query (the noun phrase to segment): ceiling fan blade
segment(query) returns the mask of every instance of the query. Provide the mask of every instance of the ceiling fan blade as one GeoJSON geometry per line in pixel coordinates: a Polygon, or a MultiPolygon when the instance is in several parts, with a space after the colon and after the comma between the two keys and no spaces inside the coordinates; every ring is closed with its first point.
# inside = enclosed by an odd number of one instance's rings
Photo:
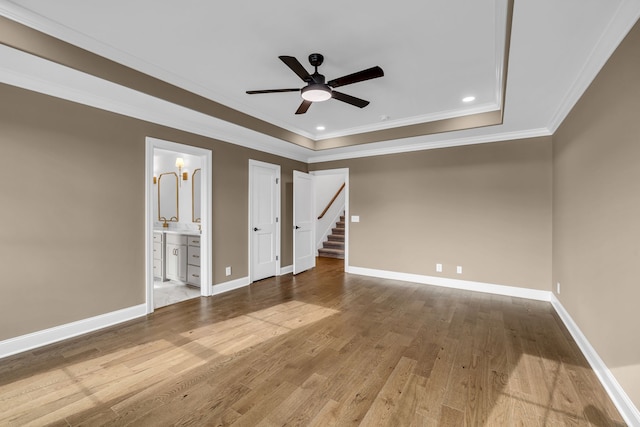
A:
{"type": "Polygon", "coordinates": [[[310,74],[307,71],[295,57],[289,56],[279,56],[279,60],[280,59],[305,82],[309,82],[312,79],[310,74]]]}
{"type": "Polygon", "coordinates": [[[298,92],[301,90],[298,88],[292,88],[288,89],[276,89],[262,90],[258,90],[246,91],[247,94],[258,94],[271,93],[292,92],[298,92]]]}
{"type": "Polygon", "coordinates": [[[332,98],[336,99],[343,102],[353,105],[357,107],[362,108],[366,107],[371,102],[336,91],[332,91],[332,98]]]}
{"type": "Polygon", "coordinates": [[[295,113],[296,114],[302,114],[306,113],[312,103],[311,101],[304,100],[299,107],[295,113]]]}
{"type": "Polygon", "coordinates": [[[384,76],[384,71],[378,66],[376,66],[371,68],[358,72],[338,78],[332,80],[327,83],[330,86],[334,88],[359,82],[384,76]]]}

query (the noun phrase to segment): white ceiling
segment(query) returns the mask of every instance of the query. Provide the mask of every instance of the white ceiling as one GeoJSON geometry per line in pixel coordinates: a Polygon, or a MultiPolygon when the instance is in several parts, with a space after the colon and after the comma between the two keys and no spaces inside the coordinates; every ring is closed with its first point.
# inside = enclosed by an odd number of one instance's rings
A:
{"type": "MultiPolygon", "coordinates": [[[[93,3],[85,0],[0,0],[0,13],[69,42],[314,140],[497,109],[501,82],[498,73],[504,41],[504,0],[457,0],[385,2],[358,0],[347,1],[327,0],[321,3],[297,0],[233,2],[146,0],[113,0],[93,3]],[[301,100],[298,93],[246,95],[245,90],[299,87],[304,83],[278,59],[279,55],[295,55],[310,72],[307,56],[314,51],[324,54],[326,60],[319,70],[328,80],[379,64],[385,72],[385,77],[343,87],[340,91],[372,101],[364,110],[334,100],[313,104],[306,115],[293,115],[301,100]],[[460,102],[467,95],[477,96],[472,105],[460,102]],[[326,126],[326,131],[315,130],[318,125],[326,126]]],[[[552,133],[640,14],[640,0],[515,0],[503,125],[315,152],[308,150],[311,161],[414,149],[552,133]]]]}

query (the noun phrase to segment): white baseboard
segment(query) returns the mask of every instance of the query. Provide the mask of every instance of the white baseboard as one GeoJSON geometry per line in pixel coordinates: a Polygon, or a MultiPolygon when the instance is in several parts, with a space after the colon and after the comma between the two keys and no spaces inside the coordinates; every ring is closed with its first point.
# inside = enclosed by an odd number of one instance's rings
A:
{"type": "Polygon", "coordinates": [[[613,402],[625,421],[630,426],[640,426],[640,412],[620,385],[611,372],[592,346],[564,307],[554,294],[551,294],[551,303],[559,316],[567,328],[613,402]]]}
{"type": "Polygon", "coordinates": [[[293,265],[287,265],[289,266],[282,267],[280,270],[280,271],[279,275],[283,275],[291,273],[293,273],[293,265]]]}
{"type": "Polygon", "coordinates": [[[71,338],[143,316],[147,315],[147,308],[146,304],[138,305],[108,313],[62,325],[28,334],[2,341],[0,341],[0,358],[2,358],[19,353],[67,339],[71,338]]]}
{"type": "Polygon", "coordinates": [[[344,270],[348,273],[388,279],[418,283],[451,288],[481,292],[544,301],[550,301],[551,296],[551,292],[538,290],[478,282],[464,280],[397,272],[349,266],[344,270]]]}
{"type": "Polygon", "coordinates": [[[213,285],[212,290],[211,296],[216,295],[247,286],[250,284],[250,280],[248,276],[218,284],[213,285]]]}

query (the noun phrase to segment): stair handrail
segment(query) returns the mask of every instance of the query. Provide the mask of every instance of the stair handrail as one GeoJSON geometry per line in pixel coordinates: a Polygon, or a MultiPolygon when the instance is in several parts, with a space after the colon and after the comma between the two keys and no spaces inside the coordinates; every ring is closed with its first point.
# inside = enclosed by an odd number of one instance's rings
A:
{"type": "Polygon", "coordinates": [[[345,187],[347,183],[343,183],[342,185],[322,212],[317,218],[318,220],[322,219],[331,206],[345,187]]]}

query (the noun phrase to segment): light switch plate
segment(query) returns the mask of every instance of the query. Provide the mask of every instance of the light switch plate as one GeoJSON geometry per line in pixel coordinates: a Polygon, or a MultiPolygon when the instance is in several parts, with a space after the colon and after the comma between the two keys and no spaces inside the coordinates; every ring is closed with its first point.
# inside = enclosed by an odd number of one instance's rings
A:
{"type": "Polygon", "coordinates": [[[356,223],[360,222],[360,217],[358,216],[352,215],[351,217],[351,221],[352,223],[356,223]]]}

